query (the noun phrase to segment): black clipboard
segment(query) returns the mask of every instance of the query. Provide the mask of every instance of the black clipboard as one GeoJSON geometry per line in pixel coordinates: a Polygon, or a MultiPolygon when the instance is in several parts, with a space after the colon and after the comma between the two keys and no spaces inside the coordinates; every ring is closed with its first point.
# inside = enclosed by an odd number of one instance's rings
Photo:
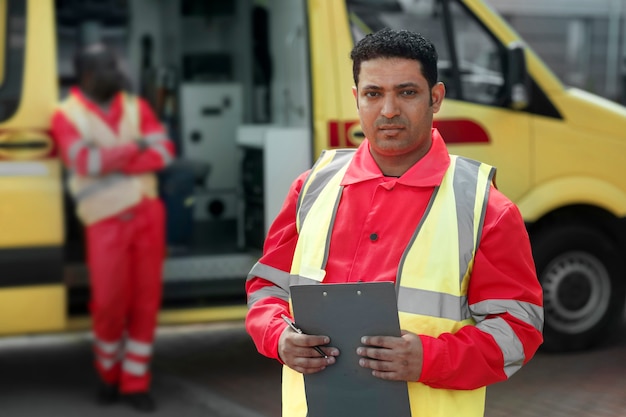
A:
{"type": "Polygon", "coordinates": [[[362,345],[360,340],[363,335],[400,336],[400,332],[395,285],[391,282],[369,282],[364,283],[298,285],[290,287],[293,312],[296,324],[305,334],[326,335],[331,338],[330,346],[338,347],[341,353],[336,362],[321,372],[304,376],[308,412],[307,417],[343,417],[348,416],[371,417],[411,417],[407,383],[402,381],[387,381],[374,377],[369,369],[362,368],[358,363],[360,356],[356,354],[357,347],[362,345]]]}

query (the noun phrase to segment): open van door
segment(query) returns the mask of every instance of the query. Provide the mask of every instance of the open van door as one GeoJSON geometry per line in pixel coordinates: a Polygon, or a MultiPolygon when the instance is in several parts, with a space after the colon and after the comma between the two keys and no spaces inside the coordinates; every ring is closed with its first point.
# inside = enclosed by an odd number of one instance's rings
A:
{"type": "Polygon", "coordinates": [[[0,0],[0,335],[36,331],[60,330],[65,326],[66,312],[65,289],[62,279],[62,267],[64,231],[60,160],[54,157],[53,143],[48,133],[49,120],[57,100],[56,61],[53,24],[53,2],[46,0],[0,0]]]}

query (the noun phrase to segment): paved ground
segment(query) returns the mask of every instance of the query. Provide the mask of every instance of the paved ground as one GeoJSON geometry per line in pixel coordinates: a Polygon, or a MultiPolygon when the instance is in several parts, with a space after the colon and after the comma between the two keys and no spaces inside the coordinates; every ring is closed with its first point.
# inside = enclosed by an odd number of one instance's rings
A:
{"type": "MultiPolygon", "coordinates": [[[[591,351],[572,354],[551,354],[539,352],[532,361],[509,380],[492,386],[488,388],[485,417],[626,417],[626,324],[618,338],[605,346],[591,351]]],[[[231,329],[222,333],[222,337],[231,341],[229,350],[219,350],[220,340],[200,335],[190,335],[191,339],[170,340],[168,349],[179,346],[173,350],[186,351],[183,360],[163,359],[171,354],[162,351],[161,369],[170,374],[182,375],[247,408],[256,410],[267,417],[280,417],[280,368],[277,364],[262,357],[255,359],[256,352],[244,332],[231,329]],[[244,361],[243,367],[229,371],[234,361],[244,361]],[[193,352],[184,349],[185,344],[194,345],[193,352]],[[198,363],[208,364],[208,369],[197,368],[198,363]],[[229,378],[220,377],[229,373],[229,378]]]]}
{"type": "MultiPolygon", "coordinates": [[[[0,417],[134,417],[145,414],[136,412],[124,404],[117,404],[107,407],[98,407],[94,401],[95,376],[92,367],[91,338],[88,332],[55,336],[38,336],[0,339],[0,417]]],[[[264,415],[228,399],[205,384],[195,382],[178,373],[169,373],[165,371],[173,361],[182,367],[187,361],[195,362],[195,367],[206,375],[217,372],[198,360],[198,350],[202,347],[194,344],[201,339],[217,342],[234,330],[231,324],[217,324],[208,326],[159,329],[155,351],[153,392],[158,404],[158,413],[149,414],[155,417],[265,417],[264,415]]],[[[228,351],[237,348],[228,341],[219,348],[228,351]]],[[[229,374],[214,375],[226,382],[229,378],[229,374]]],[[[241,334],[241,327],[238,323],[234,328],[241,334]]]]}
{"type": "Polygon", "coordinates": [[[554,354],[538,353],[535,358],[508,381],[488,387],[486,417],[626,417],[626,336],[621,339],[613,344],[593,351],[573,354],[554,354]]]}
{"type": "MultiPolygon", "coordinates": [[[[280,366],[275,362],[259,356],[240,322],[160,329],[155,346],[154,389],[160,408],[155,416],[196,417],[280,417],[280,366]]],[[[613,343],[593,351],[573,354],[553,354],[539,353],[528,365],[506,382],[488,388],[486,417],[626,417],[626,326],[613,343]]],[[[52,338],[0,339],[0,417],[102,416],[131,417],[140,415],[119,404],[104,410],[93,405],[93,372],[91,368],[90,337],[86,334],[73,334],[52,338]]]]}

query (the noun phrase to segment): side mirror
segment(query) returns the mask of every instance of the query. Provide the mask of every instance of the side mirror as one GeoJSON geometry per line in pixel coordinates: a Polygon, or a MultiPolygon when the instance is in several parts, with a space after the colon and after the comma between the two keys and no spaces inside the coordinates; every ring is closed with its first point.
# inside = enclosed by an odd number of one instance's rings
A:
{"type": "Polygon", "coordinates": [[[525,51],[523,44],[514,41],[507,49],[507,60],[508,70],[506,82],[507,96],[510,107],[516,110],[521,110],[527,107],[530,102],[530,82],[526,66],[525,51]]]}

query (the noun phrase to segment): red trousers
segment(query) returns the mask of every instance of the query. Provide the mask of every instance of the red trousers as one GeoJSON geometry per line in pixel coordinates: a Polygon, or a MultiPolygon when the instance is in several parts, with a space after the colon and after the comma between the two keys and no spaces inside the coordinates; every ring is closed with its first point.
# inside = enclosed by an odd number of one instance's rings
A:
{"type": "Polygon", "coordinates": [[[102,380],[109,384],[117,384],[121,393],[143,392],[149,390],[151,375],[149,368],[155,331],[162,295],[162,274],[165,251],[165,215],[161,200],[145,198],[140,204],[118,215],[100,221],[88,227],[86,232],[88,261],[91,289],[90,309],[93,323],[95,359],[95,366],[102,380]]]}

